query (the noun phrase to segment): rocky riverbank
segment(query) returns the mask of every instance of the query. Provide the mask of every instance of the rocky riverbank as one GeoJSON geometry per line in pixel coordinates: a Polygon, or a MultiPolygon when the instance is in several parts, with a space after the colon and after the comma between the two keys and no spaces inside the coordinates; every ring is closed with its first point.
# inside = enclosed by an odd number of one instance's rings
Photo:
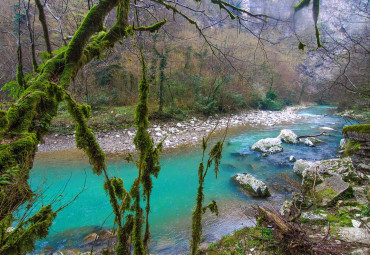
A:
{"type": "MultiPolygon", "coordinates": [[[[249,111],[220,118],[214,117],[208,119],[202,120],[194,117],[189,120],[181,122],[171,122],[160,125],[155,125],[151,126],[150,131],[152,137],[156,143],[163,141],[164,148],[174,148],[182,146],[194,145],[200,143],[202,137],[208,135],[211,130],[217,125],[216,131],[223,131],[229,124],[229,127],[243,127],[271,126],[288,123],[292,123],[303,118],[297,111],[305,107],[302,106],[289,107],[281,111],[249,111]]],[[[126,152],[134,152],[135,150],[133,143],[133,139],[136,133],[135,128],[130,128],[117,131],[99,132],[95,133],[97,140],[104,151],[109,153],[126,152]]],[[[76,148],[74,135],[69,135],[51,134],[45,137],[44,144],[40,144],[38,150],[40,152],[67,150],[76,148]]]]}
{"type": "Polygon", "coordinates": [[[368,147],[370,140],[369,124],[365,125],[349,126],[345,127],[342,132],[347,139],[346,154],[352,154],[352,157],[346,157],[317,161],[297,160],[294,165],[293,170],[302,180],[298,190],[292,193],[292,197],[284,202],[279,212],[272,208],[259,208],[256,215],[258,226],[253,228],[247,228],[234,232],[221,240],[204,248],[200,254],[223,254],[227,251],[233,254],[348,254],[366,255],[370,253],[370,213],[369,162],[368,147]]]}

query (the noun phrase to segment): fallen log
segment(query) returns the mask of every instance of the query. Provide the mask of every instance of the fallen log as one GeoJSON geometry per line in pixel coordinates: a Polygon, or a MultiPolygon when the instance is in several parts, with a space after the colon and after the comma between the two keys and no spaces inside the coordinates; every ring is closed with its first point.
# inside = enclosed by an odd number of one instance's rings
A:
{"type": "Polygon", "coordinates": [[[298,140],[302,138],[315,137],[322,136],[320,135],[324,135],[328,134],[324,131],[319,134],[317,135],[306,135],[298,136],[297,139],[298,140]]]}

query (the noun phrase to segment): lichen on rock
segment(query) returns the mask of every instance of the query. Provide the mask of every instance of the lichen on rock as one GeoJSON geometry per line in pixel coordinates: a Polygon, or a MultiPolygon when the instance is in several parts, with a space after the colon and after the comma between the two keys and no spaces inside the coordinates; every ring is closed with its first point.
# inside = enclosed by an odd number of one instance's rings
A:
{"type": "Polygon", "coordinates": [[[252,145],[250,149],[256,151],[262,152],[264,153],[268,153],[272,154],[281,152],[283,151],[282,142],[280,138],[266,138],[258,141],[256,143],[252,145]]]}
{"type": "Polygon", "coordinates": [[[260,180],[257,179],[251,175],[246,173],[242,173],[244,174],[239,174],[235,175],[232,179],[242,186],[245,191],[249,194],[253,196],[262,197],[266,197],[271,196],[271,195],[265,183],[260,180]]]}
{"type": "Polygon", "coordinates": [[[292,130],[288,129],[282,129],[278,137],[279,138],[284,142],[290,144],[297,144],[298,142],[298,137],[292,130]]]}

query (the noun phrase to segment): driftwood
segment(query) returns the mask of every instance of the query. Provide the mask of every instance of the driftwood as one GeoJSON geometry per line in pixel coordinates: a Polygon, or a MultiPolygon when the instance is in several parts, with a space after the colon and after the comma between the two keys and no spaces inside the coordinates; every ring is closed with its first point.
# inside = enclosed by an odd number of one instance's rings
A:
{"type": "Polygon", "coordinates": [[[310,238],[309,228],[306,229],[300,222],[292,222],[278,212],[274,209],[268,209],[257,206],[258,215],[262,226],[272,226],[275,242],[284,252],[284,254],[291,255],[301,255],[306,254],[321,255],[337,255],[348,254],[348,247],[345,243],[339,244],[330,239],[330,224],[324,236],[321,240],[315,241],[310,238]]]}
{"type": "Polygon", "coordinates": [[[324,131],[319,134],[317,135],[306,135],[298,136],[297,139],[298,140],[302,138],[315,137],[322,136],[320,135],[324,135],[328,134],[324,131]]]}

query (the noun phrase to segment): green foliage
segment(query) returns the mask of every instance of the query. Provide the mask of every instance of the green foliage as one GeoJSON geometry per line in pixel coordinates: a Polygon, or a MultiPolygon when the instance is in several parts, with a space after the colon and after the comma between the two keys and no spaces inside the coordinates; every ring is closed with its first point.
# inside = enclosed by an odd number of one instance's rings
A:
{"type": "Polygon", "coordinates": [[[342,133],[344,134],[348,132],[366,133],[370,133],[370,124],[364,124],[360,125],[355,125],[347,126],[342,129],[342,133]]]}
{"type": "Polygon", "coordinates": [[[216,201],[212,200],[212,202],[210,202],[206,207],[205,205],[202,209],[203,214],[205,213],[207,209],[208,209],[217,216],[219,215],[218,207],[216,201]]]}
{"type": "Polygon", "coordinates": [[[197,192],[196,201],[196,205],[192,215],[192,223],[191,246],[191,254],[194,255],[197,253],[198,247],[201,241],[202,233],[202,216],[207,209],[218,216],[218,209],[217,204],[213,199],[207,206],[203,207],[204,195],[204,181],[209,169],[210,169],[214,163],[214,170],[216,179],[219,170],[219,166],[221,161],[222,155],[223,144],[224,140],[216,142],[216,144],[211,148],[207,162],[205,167],[204,162],[204,158],[206,150],[208,146],[208,142],[209,136],[205,139],[203,136],[202,145],[203,156],[198,168],[198,180],[199,184],[197,192]]]}
{"type": "Polygon", "coordinates": [[[110,104],[109,103],[110,101],[108,96],[104,93],[100,93],[98,94],[94,94],[89,96],[89,104],[94,107],[106,106],[110,104]]]}
{"type": "Polygon", "coordinates": [[[19,167],[15,167],[17,166],[10,168],[5,170],[4,172],[0,173],[0,186],[3,185],[10,184],[15,181],[17,174],[18,176],[19,171],[19,167]]]}
{"type": "Polygon", "coordinates": [[[276,93],[272,91],[268,91],[266,94],[266,99],[275,100],[277,98],[277,94],[276,93]]]}
{"type": "Polygon", "coordinates": [[[285,254],[280,252],[276,248],[273,233],[271,228],[261,227],[246,227],[239,230],[233,232],[229,235],[222,237],[222,239],[216,242],[211,244],[208,248],[206,252],[208,254],[242,255],[249,254],[252,249],[256,250],[253,253],[280,254],[285,254]]]}
{"type": "Polygon", "coordinates": [[[80,106],[67,94],[65,98],[67,109],[74,121],[76,130],[76,143],[77,147],[85,151],[89,158],[89,162],[93,167],[93,172],[99,175],[103,172],[102,171],[106,169],[105,157],[104,153],[97,142],[91,130],[87,126],[86,122],[86,118],[89,116],[90,108],[86,106],[80,106]]]}
{"type": "Polygon", "coordinates": [[[275,92],[271,91],[270,91],[266,93],[266,96],[264,100],[262,100],[258,103],[260,107],[260,109],[265,110],[279,111],[280,110],[283,108],[283,103],[281,100],[277,99],[277,96],[275,92]]]}
{"type": "Polygon", "coordinates": [[[23,91],[23,90],[19,84],[17,83],[19,82],[12,81],[4,85],[1,89],[4,92],[9,91],[10,96],[15,100],[19,98],[19,97],[23,91]]]}
{"type": "Polygon", "coordinates": [[[157,178],[160,170],[159,161],[159,154],[162,148],[162,144],[160,142],[156,148],[147,130],[149,125],[148,117],[149,113],[148,106],[149,85],[146,76],[146,66],[142,55],[142,78],[139,87],[139,101],[136,108],[135,121],[137,128],[137,132],[134,141],[136,148],[139,152],[139,158],[137,162],[137,166],[139,171],[138,177],[134,183],[130,193],[134,200],[132,208],[135,213],[133,228],[133,234],[134,254],[144,254],[147,247],[150,236],[149,229],[150,198],[153,186],[151,175],[157,178]],[[141,197],[140,186],[142,184],[144,201],[146,199],[145,216],[145,232],[143,241],[141,236],[142,226],[144,222],[143,217],[143,211],[140,205],[141,197]]]}
{"type": "Polygon", "coordinates": [[[103,87],[107,85],[110,85],[114,78],[116,73],[119,73],[120,70],[123,70],[122,66],[116,64],[112,64],[112,65],[100,67],[98,69],[94,74],[95,78],[95,82],[98,86],[102,86],[103,87]]]}
{"type": "Polygon", "coordinates": [[[41,208],[39,212],[35,214],[23,222],[20,222],[16,228],[10,229],[14,219],[10,214],[8,215],[0,221],[0,255],[14,255],[30,253],[35,249],[35,241],[39,239],[45,238],[48,233],[49,228],[52,224],[53,219],[56,217],[56,213],[52,211],[50,204],[41,208]]]}
{"type": "Polygon", "coordinates": [[[306,45],[305,43],[299,42],[298,47],[300,50],[304,51],[304,49],[306,45]]]}

